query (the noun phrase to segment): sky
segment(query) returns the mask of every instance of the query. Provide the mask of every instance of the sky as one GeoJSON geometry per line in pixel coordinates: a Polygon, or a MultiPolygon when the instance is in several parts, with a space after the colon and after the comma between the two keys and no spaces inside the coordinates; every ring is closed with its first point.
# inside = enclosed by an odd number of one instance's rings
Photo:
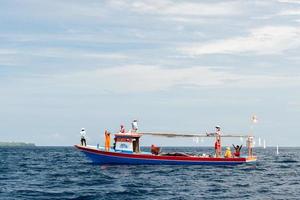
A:
{"type": "MultiPolygon", "coordinates": [[[[128,128],[133,119],[138,119],[140,131],[155,131],[189,133],[202,133],[213,130],[216,125],[220,125],[224,134],[252,134],[266,140],[267,145],[300,146],[299,122],[300,118],[300,56],[300,2],[296,0],[242,0],[226,1],[210,0],[204,1],[138,0],[119,0],[113,1],[97,0],[1,0],[0,13],[0,121],[1,126],[0,141],[15,141],[32,142],[38,145],[72,145],[79,142],[81,128],[86,128],[89,144],[104,143],[104,128],[116,133],[122,123],[128,128]],[[258,123],[253,125],[251,121],[251,115],[257,115],[258,123]]],[[[214,141],[206,140],[198,143],[194,140],[186,138],[173,139],[144,136],[142,145],[194,146],[201,145],[211,145],[214,141]]]]}

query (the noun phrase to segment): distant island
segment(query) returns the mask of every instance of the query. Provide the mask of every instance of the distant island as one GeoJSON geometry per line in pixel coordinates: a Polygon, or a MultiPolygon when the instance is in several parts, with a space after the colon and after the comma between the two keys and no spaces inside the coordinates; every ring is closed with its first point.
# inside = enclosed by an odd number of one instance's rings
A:
{"type": "Polygon", "coordinates": [[[5,147],[3,146],[10,147],[21,147],[26,146],[30,147],[28,146],[32,147],[36,145],[33,143],[17,142],[0,142],[0,147],[5,147]]]}

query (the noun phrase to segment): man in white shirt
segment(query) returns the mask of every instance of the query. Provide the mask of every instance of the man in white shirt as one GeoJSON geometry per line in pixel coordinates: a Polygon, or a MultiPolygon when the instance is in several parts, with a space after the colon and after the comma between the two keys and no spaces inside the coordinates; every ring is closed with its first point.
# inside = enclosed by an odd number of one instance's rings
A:
{"type": "Polygon", "coordinates": [[[132,132],[137,132],[138,128],[138,121],[137,120],[133,120],[132,125],[132,132]]]}
{"type": "Polygon", "coordinates": [[[81,138],[81,144],[82,146],[86,146],[86,133],[84,128],[82,128],[80,132],[81,138]]]}
{"type": "Polygon", "coordinates": [[[216,128],[216,131],[212,133],[208,133],[207,131],[206,135],[209,136],[213,136],[220,137],[221,135],[221,130],[220,126],[217,125],[215,128],[216,128]]]}
{"type": "Polygon", "coordinates": [[[215,128],[216,128],[216,134],[217,136],[221,136],[221,130],[220,126],[217,125],[215,128]]]}

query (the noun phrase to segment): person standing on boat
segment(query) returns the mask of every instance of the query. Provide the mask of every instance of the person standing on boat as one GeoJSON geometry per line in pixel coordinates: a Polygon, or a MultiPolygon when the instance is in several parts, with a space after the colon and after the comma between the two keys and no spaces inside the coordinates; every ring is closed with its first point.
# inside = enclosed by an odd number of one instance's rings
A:
{"type": "Polygon", "coordinates": [[[117,140],[118,139],[114,138],[113,149],[116,150],[116,144],[117,140]]]}
{"type": "Polygon", "coordinates": [[[124,125],[120,125],[120,133],[125,133],[126,131],[124,125]]]}
{"type": "Polygon", "coordinates": [[[139,131],[138,130],[138,121],[136,119],[132,121],[134,122],[131,123],[132,127],[132,130],[130,131],[135,132],[139,131]]]}
{"type": "Polygon", "coordinates": [[[84,128],[82,128],[80,132],[81,138],[81,144],[82,146],[86,146],[86,133],[84,128]]]}
{"type": "Polygon", "coordinates": [[[220,126],[216,126],[215,129],[216,127],[216,131],[214,132],[208,133],[207,131],[206,136],[217,136],[215,137],[221,136],[221,130],[220,126]]]}
{"type": "Polygon", "coordinates": [[[221,149],[221,130],[220,126],[217,125],[215,128],[216,128],[215,137],[216,135],[215,150],[216,157],[221,157],[221,152],[222,154],[221,149]]]}
{"type": "Polygon", "coordinates": [[[221,136],[221,130],[220,126],[217,125],[215,128],[216,128],[216,136],[221,136]]]}
{"type": "Polygon", "coordinates": [[[215,148],[215,153],[216,157],[220,157],[221,155],[221,142],[219,137],[216,137],[215,148]]]}
{"type": "Polygon", "coordinates": [[[247,140],[248,152],[248,156],[251,157],[253,156],[253,137],[251,136],[249,136],[247,140]]]}
{"type": "Polygon", "coordinates": [[[110,131],[109,133],[106,129],[105,132],[105,150],[108,151],[110,150],[110,131]]]}

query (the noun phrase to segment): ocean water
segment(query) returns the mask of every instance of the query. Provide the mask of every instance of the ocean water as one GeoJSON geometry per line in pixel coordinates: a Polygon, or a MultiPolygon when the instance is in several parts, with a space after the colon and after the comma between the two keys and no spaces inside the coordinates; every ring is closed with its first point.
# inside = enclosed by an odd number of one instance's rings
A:
{"type": "MultiPolygon", "coordinates": [[[[0,147],[0,199],[101,199],[116,200],[139,199],[189,199],[300,199],[300,148],[281,148],[278,157],[275,148],[259,149],[254,150],[259,157],[258,163],[235,166],[154,166],[142,165],[138,166],[122,165],[109,165],[101,166],[92,164],[86,157],[73,147],[0,147]]],[[[195,152],[199,151],[206,152],[211,150],[204,148],[164,148],[165,151],[195,152]]]]}

